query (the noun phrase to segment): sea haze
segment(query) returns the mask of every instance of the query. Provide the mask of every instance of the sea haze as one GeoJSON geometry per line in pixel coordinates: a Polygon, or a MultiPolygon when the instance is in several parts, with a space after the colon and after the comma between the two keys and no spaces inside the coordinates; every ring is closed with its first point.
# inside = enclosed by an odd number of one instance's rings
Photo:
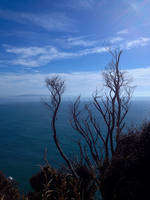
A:
{"type": "MultiPolygon", "coordinates": [[[[32,98],[22,96],[20,102],[18,98],[13,98],[14,102],[11,98],[1,101],[0,106],[0,139],[1,137],[0,146],[0,156],[1,160],[0,165],[0,170],[4,172],[8,176],[13,176],[19,184],[19,186],[23,192],[23,190],[27,192],[30,188],[29,183],[29,178],[34,174],[40,170],[39,165],[45,164],[44,163],[43,155],[46,147],[47,149],[47,158],[50,162],[52,166],[56,166],[59,167],[62,162],[56,149],[52,138],[50,126],[50,114],[48,108],[44,105],[39,97],[35,96],[32,98]]],[[[57,127],[60,141],[65,151],[70,156],[78,152],[76,142],[78,139],[78,134],[74,131],[72,129],[69,124],[71,102],[66,100],[62,104],[58,117],[57,123],[57,127]]],[[[132,100],[128,115],[126,120],[128,126],[140,126],[144,120],[150,120],[150,98],[138,98],[132,100]]]]}

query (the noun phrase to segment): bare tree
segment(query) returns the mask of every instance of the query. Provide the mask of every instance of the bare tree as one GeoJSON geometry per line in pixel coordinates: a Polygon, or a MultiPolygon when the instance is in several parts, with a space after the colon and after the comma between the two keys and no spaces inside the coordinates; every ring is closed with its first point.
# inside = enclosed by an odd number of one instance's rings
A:
{"type": "Polygon", "coordinates": [[[63,93],[64,93],[65,87],[64,81],[59,77],[58,76],[54,76],[54,77],[50,79],[48,77],[46,80],[46,85],[50,93],[50,96],[51,100],[49,104],[47,101],[46,105],[48,106],[52,113],[51,126],[52,128],[54,141],[57,148],[61,156],[64,160],[72,173],[73,174],[75,178],[79,178],[78,177],[71,163],[63,151],[59,142],[56,129],[56,123],[58,110],[61,102],[61,98],[63,93]]]}
{"type": "Polygon", "coordinates": [[[128,112],[130,100],[132,95],[133,89],[130,85],[130,79],[127,77],[125,72],[120,70],[119,67],[120,57],[123,51],[117,50],[113,51],[109,51],[112,57],[112,61],[109,65],[108,69],[103,72],[104,84],[105,91],[103,96],[99,95],[97,90],[93,96],[93,100],[92,104],[88,105],[86,104],[83,109],[81,109],[80,102],[80,98],[79,96],[73,105],[71,125],[84,139],[84,146],[79,142],[80,152],[82,158],[87,164],[90,168],[93,167],[93,160],[97,169],[101,170],[105,163],[108,165],[114,153],[118,147],[118,143],[124,127],[125,127],[125,118],[128,112]],[[105,124],[105,130],[102,130],[102,128],[105,124]]]}
{"type": "MultiPolygon", "coordinates": [[[[73,105],[72,112],[71,126],[82,136],[83,140],[78,143],[80,151],[80,162],[83,166],[85,164],[90,170],[95,171],[95,176],[94,178],[100,187],[101,181],[100,177],[103,175],[103,170],[110,164],[111,159],[118,147],[118,143],[121,135],[125,126],[125,118],[128,112],[130,101],[132,95],[133,89],[130,85],[130,80],[126,74],[127,73],[119,69],[120,58],[123,51],[117,50],[113,51],[109,51],[112,57],[112,60],[108,68],[103,72],[104,84],[104,94],[101,96],[97,90],[93,96],[93,100],[90,104],[85,104],[83,108],[80,102],[80,95],[76,100],[73,105]],[[96,178],[98,173],[98,178],[96,178]]],[[[52,128],[54,141],[58,150],[60,154],[67,164],[72,174],[75,178],[79,180],[77,172],[72,163],[63,151],[59,142],[57,134],[56,125],[57,114],[61,101],[62,94],[64,93],[65,87],[64,81],[60,79],[60,77],[56,76],[50,79],[46,79],[46,84],[48,89],[50,93],[51,101],[47,105],[50,109],[52,113],[51,126],[52,128]]]]}

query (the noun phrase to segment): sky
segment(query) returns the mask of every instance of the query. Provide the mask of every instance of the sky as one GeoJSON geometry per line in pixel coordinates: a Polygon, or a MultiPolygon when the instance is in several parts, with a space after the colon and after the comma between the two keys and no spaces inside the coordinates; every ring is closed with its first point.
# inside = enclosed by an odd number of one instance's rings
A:
{"type": "Polygon", "coordinates": [[[150,0],[71,0],[0,0],[0,22],[1,26],[0,33],[0,97],[16,96],[21,95],[44,95],[48,94],[45,84],[45,79],[58,74],[65,80],[66,88],[65,96],[72,96],[80,95],[85,97],[91,95],[96,88],[103,88],[103,83],[102,72],[108,65],[111,59],[111,55],[107,52],[109,48],[123,49],[123,52],[120,63],[120,69],[127,71],[129,76],[133,78],[133,85],[137,87],[134,92],[134,96],[150,96],[150,32],[150,0]]]}

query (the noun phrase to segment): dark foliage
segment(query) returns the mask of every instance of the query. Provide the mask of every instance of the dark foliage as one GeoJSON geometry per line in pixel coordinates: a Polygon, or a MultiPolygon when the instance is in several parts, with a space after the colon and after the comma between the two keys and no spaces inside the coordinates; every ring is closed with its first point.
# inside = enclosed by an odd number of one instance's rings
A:
{"type": "Polygon", "coordinates": [[[52,168],[48,165],[49,166],[42,167],[40,172],[30,178],[30,183],[34,191],[29,193],[27,198],[30,200],[56,200],[54,199],[61,200],[72,200],[70,199],[79,200],[85,199],[89,200],[93,200],[96,189],[96,186],[94,182],[93,183],[93,178],[91,172],[84,166],[78,167],[76,171],[78,175],[80,178],[80,180],[75,178],[75,177],[70,174],[60,171],[56,170],[52,168]]]}
{"type": "Polygon", "coordinates": [[[19,191],[15,182],[16,181],[14,181],[10,179],[5,177],[5,176],[1,171],[0,173],[0,200],[20,200],[20,196],[19,191]]]}
{"type": "Polygon", "coordinates": [[[150,171],[150,123],[143,126],[141,131],[133,131],[129,134],[120,139],[118,146],[118,150],[113,157],[110,166],[106,168],[102,178],[101,185],[101,189],[102,195],[104,200],[142,200],[149,199],[150,197],[149,189],[150,171]]]}

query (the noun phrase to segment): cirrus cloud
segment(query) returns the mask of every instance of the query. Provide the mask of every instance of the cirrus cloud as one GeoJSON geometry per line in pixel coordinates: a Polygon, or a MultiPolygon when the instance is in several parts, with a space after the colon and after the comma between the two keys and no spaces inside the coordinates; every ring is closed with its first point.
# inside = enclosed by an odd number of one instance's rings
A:
{"type": "Polygon", "coordinates": [[[75,30],[73,26],[73,21],[69,18],[67,17],[65,13],[61,12],[57,12],[41,14],[26,13],[22,12],[16,12],[8,10],[2,10],[1,8],[0,13],[0,18],[3,19],[17,22],[18,23],[29,25],[35,25],[45,29],[49,31],[62,31],[73,32],[73,30],[75,30]]]}
{"type": "Polygon", "coordinates": [[[16,47],[7,45],[3,45],[4,49],[5,47],[5,52],[10,55],[15,55],[15,59],[10,59],[9,61],[1,60],[1,63],[5,64],[14,65],[21,65],[27,67],[37,67],[45,65],[49,63],[53,60],[64,59],[68,59],[76,57],[84,56],[92,54],[99,54],[108,52],[108,49],[112,49],[118,47],[122,49],[129,50],[133,48],[142,47],[143,47],[150,44],[150,37],[141,37],[137,39],[131,40],[126,40],[121,37],[114,37],[108,40],[108,44],[107,46],[101,45],[96,43],[96,40],[90,41],[85,40],[78,38],[72,38],[68,39],[71,44],[74,45],[79,45],[81,49],[74,51],[76,50],[65,49],[67,50],[60,50],[54,46],[49,45],[40,47],[36,46],[24,47],[16,47]]]}
{"type": "Polygon", "coordinates": [[[136,47],[140,47],[138,46],[142,47],[148,45],[150,41],[150,38],[148,37],[141,37],[138,39],[133,40],[126,42],[127,43],[123,46],[127,49],[130,49],[136,47]]]}
{"type": "Polygon", "coordinates": [[[42,66],[49,63],[49,62],[53,60],[71,58],[80,56],[84,56],[90,54],[102,53],[107,51],[106,47],[97,47],[81,50],[77,52],[70,52],[60,51],[56,49],[56,48],[52,46],[36,47],[31,47],[19,48],[6,45],[4,45],[5,49],[6,52],[10,54],[15,54],[16,56],[16,58],[11,60],[12,61],[5,61],[9,64],[14,65],[22,65],[28,67],[35,67],[42,66]]]}

